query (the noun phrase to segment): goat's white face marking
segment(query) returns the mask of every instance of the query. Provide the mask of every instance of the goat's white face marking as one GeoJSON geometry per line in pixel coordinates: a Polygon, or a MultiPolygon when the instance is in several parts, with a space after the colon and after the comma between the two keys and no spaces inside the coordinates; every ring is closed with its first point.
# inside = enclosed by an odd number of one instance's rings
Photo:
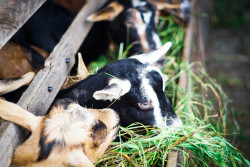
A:
{"type": "Polygon", "coordinates": [[[161,41],[157,33],[153,32],[152,36],[154,41],[155,41],[156,47],[156,49],[159,49],[162,45],[161,41]]]}
{"type": "MultiPolygon", "coordinates": [[[[160,104],[156,93],[150,84],[150,80],[144,76],[149,72],[155,70],[153,71],[157,71],[162,77],[162,74],[158,68],[152,66],[148,66],[143,72],[142,70],[140,77],[142,81],[142,84],[140,90],[143,96],[149,101],[151,101],[154,108],[153,110],[155,121],[155,125],[160,127],[165,126],[166,126],[166,124],[162,115],[160,107],[160,104]]],[[[163,89],[165,88],[165,85],[163,81],[163,89]]],[[[163,78],[161,79],[163,80],[163,78]]]]}
{"type": "Polygon", "coordinates": [[[137,7],[144,6],[148,3],[147,2],[138,0],[133,0],[132,3],[133,7],[137,7]]]}
{"type": "Polygon", "coordinates": [[[149,44],[147,40],[146,34],[147,24],[144,23],[141,17],[141,15],[139,11],[133,9],[129,9],[133,12],[131,13],[134,13],[135,19],[134,23],[135,29],[136,29],[139,36],[141,42],[140,42],[144,51],[148,51],[150,48],[149,44]]]}
{"type": "Polygon", "coordinates": [[[181,127],[183,125],[181,120],[179,119],[181,118],[177,118],[173,119],[173,124],[170,126],[175,127],[181,127]]]}
{"type": "MultiPolygon", "coordinates": [[[[147,11],[149,12],[142,12],[143,18],[146,25],[145,24],[145,28],[144,33],[146,33],[146,27],[150,25],[150,23],[152,15],[152,11],[147,11]]],[[[158,35],[155,31],[149,31],[153,34],[149,34],[152,36],[153,40],[154,41],[156,46],[154,47],[157,49],[161,47],[162,45],[161,41],[158,35]]]]}
{"type": "MultiPolygon", "coordinates": [[[[191,5],[189,1],[188,0],[184,0],[180,5],[180,9],[183,11],[186,9],[184,8],[191,8],[191,5]]],[[[183,13],[184,13],[185,12],[183,12],[183,13]]]]}
{"type": "Polygon", "coordinates": [[[150,11],[146,12],[142,12],[143,17],[146,24],[149,25],[150,23],[151,18],[152,16],[152,12],[150,11]]]}

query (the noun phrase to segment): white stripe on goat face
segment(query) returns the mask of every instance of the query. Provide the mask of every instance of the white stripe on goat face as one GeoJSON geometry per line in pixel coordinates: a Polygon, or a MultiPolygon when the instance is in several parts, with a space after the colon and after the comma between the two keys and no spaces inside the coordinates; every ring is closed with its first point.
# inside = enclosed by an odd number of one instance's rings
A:
{"type": "Polygon", "coordinates": [[[137,0],[133,0],[132,2],[132,6],[135,7],[145,6],[147,3],[146,1],[137,0]]]}
{"type": "MultiPolygon", "coordinates": [[[[149,101],[151,101],[154,108],[153,110],[155,121],[155,125],[159,127],[161,127],[166,126],[166,122],[165,122],[163,117],[161,113],[160,104],[156,93],[150,84],[150,80],[147,78],[146,77],[147,73],[155,69],[153,68],[155,67],[149,66],[145,69],[144,70],[146,71],[142,71],[139,77],[141,78],[142,84],[140,90],[143,96],[149,101]]],[[[162,77],[161,71],[160,73],[159,70],[154,70],[158,72],[159,72],[162,77]]]]}

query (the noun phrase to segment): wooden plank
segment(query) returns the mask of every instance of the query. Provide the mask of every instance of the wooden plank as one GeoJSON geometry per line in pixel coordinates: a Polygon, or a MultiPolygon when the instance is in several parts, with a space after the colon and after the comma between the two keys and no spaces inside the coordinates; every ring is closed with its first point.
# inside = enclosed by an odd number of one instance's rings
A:
{"type": "MultiPolygon", "coordinates": [[[[89,1],[79,13],[69,28],[63,36],[47,60],[46,59],[45,68],[38,73],[27,90],[22,96],[18,103],[20,106],[37,115],[44,115],[50,106],[55,97],[62,85],[68,73],[72,67],[74,63],[74,56],[83,41],[88,33],[92,25],[92,23],[85,21],[85,18],[91,13],[95,11],[99,8],[104,4],[106,0],[99,0],[93,1],[89,1]],[[52,91],[48,91],[48,87],[53,88],[52,91]],[[66,63],[66,59],[70,59],[69,63],[66,63]]],[[[0,139],[0,158],[1,156],[0,166],[3,167],[7,166],[10,164],[14,149],[17,145],[24,141],[26,134],[20,131],[20,127],[11,123],[4,122],[4,127],[1,127],[0,132],[2,132],[0,139]]]]}
{"type": "Polygon", "coordinates": [[[197,26],[196,24],[197,30],[197,53],[193,56],[194,61],[200,61],[205,68],[205,56],[206,58],[205,52],[205,48],[207,40],[207,37],[209,33],[210,29],[210,20],[212,6],[211,5],[211,0],[205,0],[201,1],[198,1],[196,6],[198,15],[197,16],[197,26]]]}
{"type": "MultiPolygon", "coordinates": [[[[197,23],[197,9],[196,11],[197,1],[199,0],[192,0],[191,4],[192,8],[192,13],[190,21],[186,29],[184,50],[183,51],[182,62],[186,62],[189,64],[191,63],[192,59],[192,55],[196,44],[195,37],[195,27],[197,23]]],[[[178,151],[174,150],[170,152],[168,156],[168,160],[167,167],[176,167],[183,166],[184,162],[183,157],[183,153],[182,151],[178,151]]],[[[180,75],[179,82],[178,84],[179,88],[182,88],[185,89],[188,93],[191,89],[190,85],[191,86],[188,75],[187,71],[183,71],[180,75]]],[[[187,119],[186,122],[188,122],[187,119]]]]}
{"type": "Polygon", "coordinates": [[[167,165],[166,167],[182,167],[184,163],[183,154],[181,150],[173,150],[175,151],[171,151],[168,156],[168,160],[167,165]]]}
{"type": "MultiPolygon", "coordinates": [[[[184,44],[185,42],[184,47],[182,59],[182,62],[186,62],[190,63],[191,61],[192,53],[194,42],[194,30],[196,19],[194,14],[193,14],[195,6],[195,5],[197,2],[197,0],[193,0],[192,3],[192,15],[189,23],[186,29],[185,39],[184,44]]],[[[181,88],[188,89],[188,78],[187,73],[188,72],[184,71],[181,74],[178,85],[181,88]]]]}
{"type": "Polygon", "coordinates": [[[40,7],[46,0],[4,0],[6,1],[1,0],[0,7],[0,50],[4,45],[19,29],[40,7]]]}
{"type": "MultiPolygon", "coordinates": [[[[195,61],[199,61],[204,65],[205,65],[204,60],[205,46],[207,38],[209,31],[210,22],[209,19],[211,9],[211,5],[209,9],[209,4],[212,0],[201,0],[203,1],[196,0],[192,0],[192,15],[189,23],[186,30],[185,43],[184,49],[183,52],[182,62],[186,62],[189,64],[195,61]]],[[[183,166],[184,161],[183,152],[174,150],[169,153],[167,167],[176,167],[183,166]]],[[[181,74],[178,85],[180,88],[184,88],[187,92],[190,92],[191,88],[191,82],[189,79],[187,71],[183,71],[181,74]]],[[[192,70],[197,70],[197,67],[193,67],[192,70]]],[[[186,122],[188,122],[187,119],[186,122]]]]}

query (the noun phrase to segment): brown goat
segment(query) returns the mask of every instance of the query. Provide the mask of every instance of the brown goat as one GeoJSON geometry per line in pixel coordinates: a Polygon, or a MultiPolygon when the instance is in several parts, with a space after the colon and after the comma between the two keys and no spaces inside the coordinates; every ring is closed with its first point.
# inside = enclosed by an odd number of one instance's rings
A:
{"type": "MultiPolygon", "coordinates": [[[[8,42],[4,47],[0,49],[0,61],[1,59],[0,68],[0,78],[3,79],[18,78],[25,74],[26,73],[32,71],[36,73],[41,69],[43,68],[43,67],[39,65],[32,62],[32,54],[24,47],[16,43],[12,42],[8,42]]],[[[32,46],[30,47],[42,56],[44,58],[48,57],[48,54],[43,51],[42,50],[32,46]]]]}
{"type": "Polygon", "coordinates": [[[15,104],[0,99],[0,117],[24,127],[32,132],[31,136],[21,145],[16,148],[12,160],[12,165],[21,166],[43,167],[67,166],[73,167],[71,166],[87,167],[94,166],[93,164],[105,151],[109,145],[116,136],[118,129],[119,118],[113,109],[86,109],[77,104],[70,99],[58,100],[47,116],[36,116],[15,104]]]}

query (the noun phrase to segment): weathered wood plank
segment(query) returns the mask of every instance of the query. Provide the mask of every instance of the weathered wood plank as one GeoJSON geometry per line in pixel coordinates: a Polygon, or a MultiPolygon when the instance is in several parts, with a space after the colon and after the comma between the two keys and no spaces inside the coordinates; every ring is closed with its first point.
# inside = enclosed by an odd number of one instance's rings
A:
{"type": "MultiPolygon", "coordinates": [[[[195,61],[200,61],[204,66],[203,58],[205,50],[205,46],[210,25],[210,20],[209,20],[211,8],[209,8],[209,4],[211,0],[201,0],[203,1],[196,0],[192,0],[192,15],[189,23],[186,29],[185,44],[183,52],[182,62],[186,62],[189,64],[195,61]]],[[[178,151],[174,150],[169,153],[167,167],[178,167],[183,166],[184,160],[182,151],[178,151]]],[[[180,88],[184,88],[188,93],[191,89],[191,84],[188,75],[187,71],[183,71],[181,74],[178,85],[180,88]]],[[[196,68],[192,68],[192,70],[196,70],[196,68]]]]}
{"type": "Polygon", "coordinates": [[[0,50],[4,45],[19,29],[40,7],[46,0],[1,0],[0,5],[0,50]]]}
{"type": "MultiPolygon", "coordinates": [[[[190,21],[186,29],[185,40],[184,44],[184,48],[182,58],[182,62],[184,62],[191,63],[192,59],[192,56],[195,43],[194,41],[195,35],[195,26],[197,21],[196,16],[197,14],[196,9],[197,1],[199,0],[192,0],[192,13],[190,21]]],[[[167,167],[176,167],[183,166],[184,162],[183,157],[183,153],[182,151],[178,151],[174,150],[170,152],[168,156],[168,160],[167,167]]],[[[187,71],[183,71],[180,76],[178,86],[181,88],[183,88],[188,91],[187,92],[191,90],[190,87],[191,86],[188,79],[188,75],[187,71]]]]}
{"type": "MultiPolygon", "coordinates": [[[[184,44],[184,48],[182,58],[182,62],[186,62],[190,63],[191,61],[193,45],[194,45],[194,29],[196,20],[195,18],[195,14],[192,12],[192,15],[189,23],[186,29],[185,40],[184,44]]],[[[181,74],[178,85],[181,88],[188,89],[188,78],[187,73],[188,72],[184,71],[181,74]]],[[[195,7],[196,1],[197,0],[193,0],[192,3],[192,11],[193,11],[195,7]]]]}
{"type": "MultiPolygon", "coordinates": [[[[36,76],[27,90],[22,96],[18,103],[20,106],[37,115],[44,115],[50,106],[55,97],[63,83],[67,75],[72,67],[74,63],[74,56],[83,41],[88,33],[92,25],[92,23],[85,21],[86,17],[91,13],[95,11],[99,8],[104,4],[106,0],[99,0],[93,1],[89,1],[79,13],[69,28],[63,36],[47,60],[46,59],[45,68],[40,71],[36,76]],[[52,91],[48,91],[48,87],[54,88],[52,91]],[[66,63],[66,59],[70,59],[70,63],[66,63]]],[[[10,165],[12,155],[15,147],[19,144],[24,140],[27,133],[24,133],[20,131],[21,128],[11,123],[4,122],[4,127],[1,127],[0,130],[2,133],[0,137],[0,158],[1,156],[0,166],[3,167],[10,165]]]]}
{"type": "Polygon", "coordinates": [[[182,167],[184,162],[183,155],[182,151],[178,150],[180,151],[175,150],[173,151],[171,151],[168,156],[168,160],[167,165],[166,167],[182,167]]]}

